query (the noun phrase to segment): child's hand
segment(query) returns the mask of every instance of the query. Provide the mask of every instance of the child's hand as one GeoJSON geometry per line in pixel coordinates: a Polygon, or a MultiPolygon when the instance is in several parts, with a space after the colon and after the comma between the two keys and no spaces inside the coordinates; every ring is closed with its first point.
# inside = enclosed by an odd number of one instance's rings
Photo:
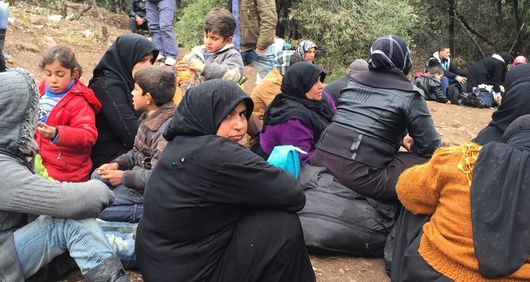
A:
{"type": "Polygon", "coordinates": [[[99,174],[102,180],[109,183],[113,186],[117,186],[121,184],[122,184],[122,177],[124,172],[121,170],[104,170],[99,174]]]}
{"type": "Polygon", "coordinates": [[[204,69],[204,65],[201,61],[197,60],[192,60],[188,65],[189,69],[197,72],[202,73],[204,69]]]}
{"type": "Polygon", "coordinates": [[[96,173],[101,176],[103,171],[110,170],[117,170],[119,167],[118,163],[114,162],[110,163],[107,163],[102,165],[96,169],[96,173]]]}
{"type": "Polygon", "coordinates": [[[44,123],[39,121],[37,129],[40,134],[44,137],[49,139],[53,139],[57,135],[57,131],[56,127],[53,127],[48,125],[44,123]]]}
{"type": "Polygon", "coordinates": [[[187,71],[188,69],[188,64],[183,60],[176,62],[176,70],[179,72],[187,71]]]}

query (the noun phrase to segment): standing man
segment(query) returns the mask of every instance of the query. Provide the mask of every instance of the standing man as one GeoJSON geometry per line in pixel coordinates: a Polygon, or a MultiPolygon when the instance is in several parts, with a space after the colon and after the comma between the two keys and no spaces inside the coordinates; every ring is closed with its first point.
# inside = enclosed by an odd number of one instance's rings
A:
{"type": "Polygon", "coordinates": [[[149,31],[151,35],[153,45],[156,50],[159,50],[159,54],[156,60],[159,61],[163,61],[167,65],[172,66],[176,63],[176,59],[179,51],[175,37],[173,27],[173,21],[176,2],[173,0],[147,0],[146,5],[146,15],[149,31]]]}
{"type": "Polygon", "coordinates": [[[450,57],[450,48],[446,47],[442,47],[436,52],[432,56],[429,60],[427,66],[432,66],[437,65],[441,66],[444,71],[444,75],[441,80],[441,89],[444,94],[447,95],[447,90],[448,86],[456,81],[461,85],[465,83],[467,79],[467,72],[451,64],[450,57]]]}
{"type": "Polygon", "coordinates": [[[274,63],[274,53],[271,45],[274,43],[277,20],[277,16],[275,0],[228,0],[228,6],[236,21],[236,31],[234,37],[235,46],[240,50],[245,65],[251,64],[258,72],[260,78],[264,77],[273,69],[274,63]]]}
{"type": "MultiPolygon", "coordinates": [[[[5,38],[8,24],[9,8],[8,4],[6,3],[2,0],[0,0],[0,52],[1,52],[3,56],[3,60],[11,59],[10,58],[10,57],[4,48],[5,42],[5,38]]],[[[4,61],[1,63],[5,63],[4,61]]]]}

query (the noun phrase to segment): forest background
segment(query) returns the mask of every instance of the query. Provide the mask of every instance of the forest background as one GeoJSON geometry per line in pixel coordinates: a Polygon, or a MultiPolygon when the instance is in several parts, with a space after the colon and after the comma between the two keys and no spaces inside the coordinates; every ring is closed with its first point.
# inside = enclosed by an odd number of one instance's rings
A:
{"type": "MultiPolygon", "coordinates": [[[[420,70],[429,56],[443,46],[451,48],[453,62],[464,68],[486,56],[503,51],[509,51],[515,56],[520,54],[525,55],[529,52],[530,26],[524,24],[530,20],[530,0],[393,0],[276,0],[278,16],[277,35],[294,46],[302,39],[311,39],[319,46],[317,62],[329,72],[329,82],[344,74],[346,68],[355,58],[366,58],[372,41],[383,35],[393,34],[401,36],[407,40],[414,55],[414,70],[420,70]]],[[[227,0],[177,0],[177,12],[175,16],[175,31],[179,44],[188,49],[202,43],[202,25],[205,14],[213,7],[225,7],[227,0]]],[[[127,13],[129,0],[44,0],[40,1],[35,0],[26,2],[32,2],[41,6],[48,6],[66,13],[66,5],[95,5],[117,12],[127,13]]],[[[7,0],[13,4],[17,0],[7,0]]]]}

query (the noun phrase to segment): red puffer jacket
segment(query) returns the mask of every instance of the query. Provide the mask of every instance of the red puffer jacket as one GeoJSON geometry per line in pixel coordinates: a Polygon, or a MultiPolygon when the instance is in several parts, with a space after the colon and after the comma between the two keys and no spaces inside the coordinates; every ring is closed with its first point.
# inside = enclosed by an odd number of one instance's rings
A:
{"type": "MultiPolygon", "coordinates": [[[[77,80],[72,87],[56,105],[49,114],[46,123],[58,129],[58,139],[56,143],[52,144],[50,139],[43,137],[36,131],[35,138],[39,148],[39,152],[42,157],[44,167],[47,169],[49,176],[58,181],[79,182],[88,180],[92,165],[90,156],[92,148],[96,141],[97,137],[97,130],[95,126],[95,114],[101,110],[101,105],[92,90],[87,87],[81,81],[77,80]]],[[[43,80],[39,86],[40,96],[44,95],[45,89],[45,83],[43,80]]]]}

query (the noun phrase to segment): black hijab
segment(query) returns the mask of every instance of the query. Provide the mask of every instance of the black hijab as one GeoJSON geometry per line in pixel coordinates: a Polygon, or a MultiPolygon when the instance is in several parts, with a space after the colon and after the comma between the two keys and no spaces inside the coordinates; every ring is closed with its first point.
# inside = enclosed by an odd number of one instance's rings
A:
{"type": "Polygon", "coordinates": [[[530,257],[530,130],[530,115],[525,115],[518,118],[509,125],[503,136],[503,143],[493,142],[486,145],[482,148],[474,168],[473,180],[471,190],[471,213],[475,254],[478,260],[480,275],[489,278],[503,277],[511,274],[521,267],[530,257]]]}
{"type": "Polygon", "coordinates": [[[330,123],[334,113],[325,94],[320,101],[311,100],[306,97],[306,93],[312,88],[318,79],[322,82],[324,81],[326,74],[319,66],[305,62],[299,62],[288,68],[282,80],[281,91],[270,104],[265,114],[264,118],[263,133],[266,129],[267,125],[271,125],[284,123],[292,119],[298,119],[306,126],[312,129],[314,137],[314,144],[319,138],[321,133],[330,123]]]}
{"type": "Polygon", "coordinates": [[[488,127],[493,127],[497,130],[495,136],[487,129],[480,132],[477,138],[477,142],[483,144],[493,141],[499,142],[503,133],[510,124],[517,118],[523,115],[530,114],[530,64],[522,64],[514,67],[507,73],[505,81],[506,92],[503,96],[501,105],[499,107],[492,115],[492,120],[488,125],[488,127]]]}
{"type": "Polygon", "coordinates": [[[232,112],[237,105],[243,100],[246,105],[246,114],[247,121],[251,114],[253,109],[253,103],[251,99],[237,84],[221,79],[211,79],[187,90],[186,94],[177,109],[174,116],[163,134],[166,140],[171,141],[178,135],[190,135],[194,136],[211,135],[216,135],[218,129],[221,123],[228,114],[232,112]]]}
{"type": "Polygon", "coordinates": [[[118,37],[116,40],[103,56],[93,71],[93,77],[89,82],[89,86],[108,72],[112,73],[118,76],[123,85],[127,87],[126,91],[129,92],[134,88],[134,81],[132,75],[132,70],[135,64],[150,53],[153,53],[153,64],[158,54],[158,50],[155,50],[151,42],[143,36],[136,34],[127,34],[118,37]]]}
{"type": "Polygon", "coordinates": [[[407,75],[412,67],[412,61],[409,48],[403,38],[393,35],[389,35],[378,38],[374,41],[370,49],[368,65],[370,70],[395,70],[399,71],[405,75],[407,75]]]}

